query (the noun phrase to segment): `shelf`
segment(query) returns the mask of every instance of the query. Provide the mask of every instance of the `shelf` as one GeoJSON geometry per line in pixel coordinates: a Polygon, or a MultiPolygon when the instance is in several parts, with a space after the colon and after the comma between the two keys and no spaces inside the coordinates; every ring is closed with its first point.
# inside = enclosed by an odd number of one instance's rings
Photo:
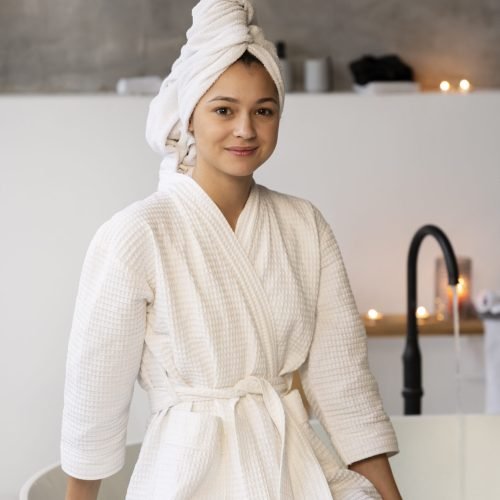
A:
{"type": "MultiPolygon", "coordinates": [[[[363,317],[363,319],[368,337],[383,337],[406,336],[406,315],[388,315],[379,320],[371,320],[363,317]]],[[[444,335],[453,336],[453,322],[448,320],[438,321],[433,316],[425,320],[418,320],[419,335],[444,335]]],[[[460,320],[460,333],[471,335],[483,335],[483,322],[479,319],[472,319],[470,320],[460,320]]]]}

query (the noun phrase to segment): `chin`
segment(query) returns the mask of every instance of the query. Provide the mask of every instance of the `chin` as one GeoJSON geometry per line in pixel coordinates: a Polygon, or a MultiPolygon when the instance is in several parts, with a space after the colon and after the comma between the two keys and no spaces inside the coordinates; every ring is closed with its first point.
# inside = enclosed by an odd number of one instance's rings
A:
{"type": "Polygon", "coordinates": [[[234,164],[227,168],[223,170],[227,175],[238,177],[247,177],[252,175],[261,165],[242,165],[238,168],[235,168],[234,164]]]}
{"type": "Polygon", "coordinates": [[[240,178],[252,176],[253,174],[257,169],[249,169],[251,170],[241,171],[226,171],[226,174],[233,177],[242,177],[240,178]]]}

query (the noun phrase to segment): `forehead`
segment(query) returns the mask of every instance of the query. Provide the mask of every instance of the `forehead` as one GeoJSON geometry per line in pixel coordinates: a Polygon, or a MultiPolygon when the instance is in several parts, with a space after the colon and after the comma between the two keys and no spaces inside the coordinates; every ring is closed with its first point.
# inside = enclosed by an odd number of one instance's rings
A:
{"type": "Polygon", "coordinates": [[[273,80],[263,65],[256,63],[246,64],[240,61],[235,63],[225,70],[207,92],[204,97],[204,100],[209,99],[215,95],[222,95],[234,97],[260,98],[265,97],[277,97],[278,93],[273,80]]]}

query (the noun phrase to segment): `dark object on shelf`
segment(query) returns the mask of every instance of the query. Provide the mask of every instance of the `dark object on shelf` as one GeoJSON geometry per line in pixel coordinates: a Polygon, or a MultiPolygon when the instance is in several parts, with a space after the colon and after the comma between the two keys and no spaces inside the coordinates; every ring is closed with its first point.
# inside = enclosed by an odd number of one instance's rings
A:
{"type": "Polygon", "coordinates": [[[367,55],[350,63],[349,66],[356,84],[363,85],[376,81],[380,82],[395,81],[414,81],[414,76],[412,68],[405,63],[396,55],[388,55],[377,58],[373,56],[367,55]]]}
{"type": "Polygon", "coordinates": [[[408,255],[407,296],[408,301],[407,308],[407,335],[405,349],[403,355],[404,377],[404,386],[402,394],[404,399],[404,415],[419,415],[421,411],[421,400],[423,393],[422,387],[421,356],[418,341],[418,333],[416,313],[417,293],[417,260],[419,249],[423,239],[428,235],[433,236],[439,244],[443,253],[446,264],[449,285],[455,286],[458,282],[458,269],[456,257],[450,242],[444,232],[435,225],[427,225],[420,228],[412,239],[408,255]]]}
{"type": "Polygon", "coordinates": [[[277,41],[276,44],[277,54],[279,59],[286,59],[287,56],[286,51],[286,43],[282,41],[277,41]]]}
{"type": "Polygon", "coordinates": [[[289,61],[287,58],[287,47],[285,41],[277,41],[276,46],[277,54],[280,61],[280,67],[281,65],[283,79],[286,92],[290,92],[293,88],[293,80],[292,69],[289,61]]]}

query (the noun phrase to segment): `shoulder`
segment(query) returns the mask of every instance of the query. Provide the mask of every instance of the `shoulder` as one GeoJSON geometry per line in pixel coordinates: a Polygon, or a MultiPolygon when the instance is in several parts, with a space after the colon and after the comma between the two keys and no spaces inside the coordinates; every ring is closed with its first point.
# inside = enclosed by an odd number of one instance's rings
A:
{"type": "Polygon", "coordinates": [[[133,202],[119,210],[101,224],[96,231],[90,244],[90,248],[97,247],[104,249],[110,254],[119,259],[125,263],[132,264],[142,258],[154,242],[154,227],[160,217],[159,213],[162,202],[161,198],[156,192],[143,199],[133,202]]]}
{"type": "Polygon", "coordinates": [[[295,223],[302,222],[313,228],[319,233],[323,232],[328,224],[325,218],[317,206],[308,199],[274,190],[262,185],[259,185],[261,195],[266,201],[284,220],[288,220],[295,223]]]}

